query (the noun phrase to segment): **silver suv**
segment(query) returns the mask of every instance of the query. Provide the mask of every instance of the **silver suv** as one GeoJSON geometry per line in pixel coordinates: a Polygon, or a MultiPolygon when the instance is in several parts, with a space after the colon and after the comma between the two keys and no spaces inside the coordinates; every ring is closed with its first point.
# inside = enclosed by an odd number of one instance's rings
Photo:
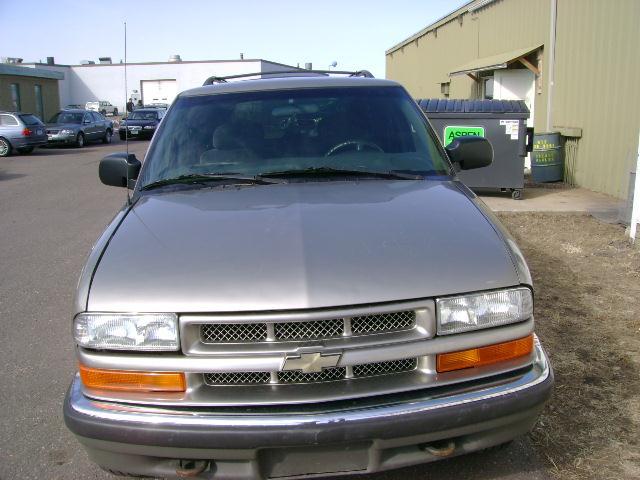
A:
{"type": "Polygon", "coordinates": [[[64,403],[65,422],[97,464],[114,473],[174,478],[278,478],[372,472],[437,460],[504,443],[530,430],[551,391],[554,376],[534,331],[532,279],[518,246],[482,202],[456,178],[456,171],[489,165],[493,153],[489,141],[478,137],[459,138],[443,149],[423,113],[400,84],[366,77],[290,77],[226,82],[221,78],[179,95],[156,131],[143,165],[131,154],[113,154],[103,159],[98,172],[104,184],[132,188],[132,195],[96,243],[80,276],[73,325],[79,368],[64,403]]]}
{"type": "Polygon", "coordinates": [[[44,125],[39,118],[32,114],[20,112],[8,112],[0,111],[0,157],[5,157],[10,155],[13,151],[23,154],[31,153],[36,147],[48,144],[44,125]]]}
{"type": "Polygon", "coordinates": [[[108,115],[118,116],[118,109],[109,102],[102,100],[100,101],[90,101],[85,104],[85,109],[88,110],[98,112],[105,116],[108,115]]]}

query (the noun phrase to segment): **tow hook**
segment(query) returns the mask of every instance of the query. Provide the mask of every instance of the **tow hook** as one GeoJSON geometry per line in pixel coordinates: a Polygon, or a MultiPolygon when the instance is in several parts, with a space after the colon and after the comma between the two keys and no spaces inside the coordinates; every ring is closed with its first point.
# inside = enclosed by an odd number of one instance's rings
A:
{"type": "Polygon", "coordinates": [[[206,470],[209,464],[209,460],[180,460],[178,469],[176,469],[176,474],[181,478],[188,478],[195,477],[200,474],[206,470]]]}
{"type": "Polygon", "coordinates": [[[424,444],[421,446],[423,450],[437,457],[443,458],[449,456],[453,454],[456,448],[454,440],[448,440],[444,441],[433,442],[428,444],[424,444]]]}

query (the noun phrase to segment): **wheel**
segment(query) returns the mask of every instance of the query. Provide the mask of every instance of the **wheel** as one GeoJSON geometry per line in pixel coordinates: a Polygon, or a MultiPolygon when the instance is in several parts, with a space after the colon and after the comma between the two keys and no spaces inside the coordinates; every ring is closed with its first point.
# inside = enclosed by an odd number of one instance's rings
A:
{"type": "Polygon", "coordinates": [[[75,145],[78,148],[82,148],[85,144],[85,138],[83,133],[81,132],[77,134],[75,145]]]}
{"type": "Polygon", "coordinates": [[[522,200],[522,189],[513,189],[512,192],[512,199],[517,200],[522,200]]]}
{"type": "Polygon", "coordinates": [[[115,116],[119,115],[118,114],[118,109],[116,108],[114,108],[112,115],[115,116]]]}
{"type": "Polygon", "coordinates": [[[19,154],[29,154],[33,152],[34,148],[35,147],[24,147],[17,149],[17,150],[19,154]]]}
{"type": "Polygon", "coordinates": [[[106,111],[104,108],[101,112],[102,115],[105,116],[106,116],[106,111]]]}
{"type": "Polygon", "coordinates": [[[112,133],[111,129],[106,129],[105,133],[102,139],[102,143],[107,144],[111,143],[112,139],[113,131],[112,133]]]}
{"type": "Polygon", "coordinates": [[[0,137],[0,157],[6,157],[10,155],[11,153],[11,146],[8,140],[4,139],[5,138],[0,137]]]}
{"type": "Polygon", "coordinates": [[[324,157],[328,157],[342,150],[347,149],[352,149],[359,152],[365,149],[371,150],[373,151],[384,152],[382,148],[375,144],[375,143],[363,140],[348,140],[332,146],[326,153],[324,157]]]}

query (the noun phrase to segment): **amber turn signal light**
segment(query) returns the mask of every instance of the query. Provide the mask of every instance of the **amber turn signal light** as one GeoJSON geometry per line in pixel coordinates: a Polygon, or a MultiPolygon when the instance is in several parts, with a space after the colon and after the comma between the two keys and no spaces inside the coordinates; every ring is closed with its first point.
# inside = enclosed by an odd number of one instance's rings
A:
{"type": "Polygon", "coordinates": [[[529,336],[515,340],[483,347],[437,355],[437,372],[445,372],[493,364],[499,362],[509,360],[528,355],[533,351],[533,333],[529,336]]]}
{"type": "Polygon", "coordinates": [[[186,389],[186,385],[184,373],[172,372],[152,372],[109,370],[98,369],[87,367],[81,364],[79,367],[80,375],[82,382],[86,387],[96,389],[117,391],[140,392],[184,392],[186,389]]]}

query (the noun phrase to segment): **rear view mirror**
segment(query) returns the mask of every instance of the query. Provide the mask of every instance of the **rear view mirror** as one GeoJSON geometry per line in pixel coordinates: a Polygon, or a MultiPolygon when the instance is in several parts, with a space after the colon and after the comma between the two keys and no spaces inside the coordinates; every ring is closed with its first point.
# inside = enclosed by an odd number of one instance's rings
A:
{"type": "Polygon", "coordinates": [[[486,138],[474,136],[464,136],[457,138],[445,147],[451,161],[459,164],[462,170],[467,170],[485,167],[491,165],[493,158],[493,148],[491,144],[486,138]]]}
{"type": "Polygon", "coordinates": [[[128,154],[125,152],[119,152],[108,155],[102,159],[99,165],[99,177],[103,184],[111,186],[126,187],[133,189],[141,167],[141,162],[136,158],[135,154],[128,154]]]}

